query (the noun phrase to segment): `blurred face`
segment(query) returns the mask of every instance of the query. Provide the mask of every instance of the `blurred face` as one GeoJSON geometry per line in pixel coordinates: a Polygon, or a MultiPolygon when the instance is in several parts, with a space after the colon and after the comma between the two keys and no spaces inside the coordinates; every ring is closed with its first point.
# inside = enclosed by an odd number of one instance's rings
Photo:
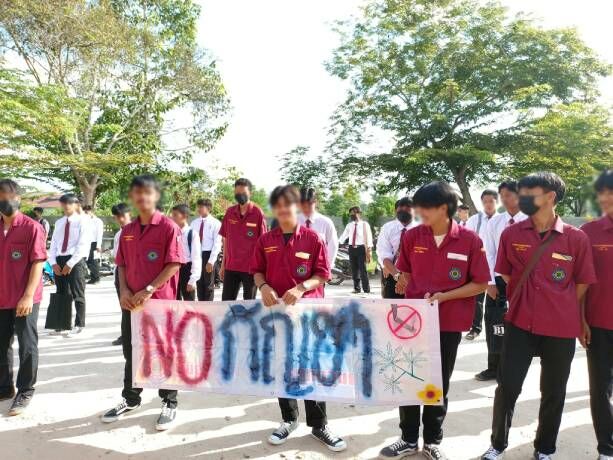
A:
{"type": "Polygon", "coordinates": [[[159,201],[160,197],[160,193],[153,187],[137,187],[132,188],[129,192],[129,197],[135,209],[136,209],[140,212],[154,212],[159,201]]]}
{"type": "Polygon", "coordinates": [[[551,210],[555,205],[555,199],[556,195],[554,191],[547,191],[540,187],[528,188],[523,187],[519,191],[519,206],[521,211],[530,216],[535,214],[542,209],[551,210]]]}
{"type": "Polygon", "coordinates": [[[302,213],[307,216],[311,216],[315,211],[316,203],[314,202],[303,201],[300,205],[302,213]]]}
{"type": "Polygon", "coordinates": [[[20,201],[20,197],[16,194],[12,192],[0,191],[0,213],[7,216],[12,216],[19,209],[20,201]]]}
{"type": "Polygon", "coordinates": [[[125,213],[118,216],[113,216],[115,221],[120,227],[124,227],[126,225],[131,222],[131,217],[130,213],[125,213]]]}
{"type": "Polygon", "coordinates": [[[285,198],[281,198],[275,205],[272,209],[274,217],[278,220],[279,225],[283,226],[290,225],[294,225],[297,221],[297,205],[294,203],[289,203],[285,198]]]}
{"type": "Polygon", "coordinates": [[[429,208],[421,207],[416,207],[416,211],[422,223],[427,226],[431,226],[435,224],[440,223],[448,219],[447,210],[448,210],[447,205],[441,205],[443,206],[429,208]]]}
{"type": "Polygon", "coordinates": [[[210,213],[208,208],[207,206],[199,205],[197,211],[200,217],[207,217],[209,214],[210,213]]]}
{"type": "Polygon", "coordinates": [[[400,206],[396,208],[396,216],[399,221],[404,224],[408,224],[409,223],[413,220],[413,210],[411,206],[400,206]]]}
{"type": "Polygon", "coordinates": [[[173,210],[171,214],[172,219],[179,227],[183,227],[187,222],[187,216],[179,211],[177,210],[173,210]]]}
{"type": "Polygon", "coordinates": [[[458,218],[462,221],[464,222],[468,220],[469,216],[469,210],[463,209],[459,209],[457,212],[458,218]]]}
{"type": "Polygon", "coordinates": [[[517,209],[518,207],[519,199],[518,194],[503,187],[500,192],[501,203],[506,210],[513,209],[517,209]]]}
{"type": "Polygon", "coordinates": [[[238,203],[242,205],[247,203],[250,200],[251,194],[249,187],[244,185],[237,185],[239,186],[235,186],[234,190],[235,194],[235,199],[238,203]]]}
{"type": "Polygon", "coordinates": [[[71,215],[76,212],[78,211],[79,207],[77,203],[61,203],[61,207],[63,211],[64,215],[71,215]]]}
{"type": "Polygon", "coordinates": [[[496,212],[497,204],[497,200],[491,195],[486,195],[481,199],[484,211],[486,214],[491,215],[495,213],[496,212]]]}
{"type": "Polygon", "coordinates": [[[603,213],[613,218],[613,189],[604,188],[603,191],[597,193],[597,200],[600,207],[603,213]]]}
{"type": "Polygon", "coordinates": [[[350,219],[353,221],[358,221],[361,215],[360,213],[354,210],[353,209],[350,213],[350,219]]]}

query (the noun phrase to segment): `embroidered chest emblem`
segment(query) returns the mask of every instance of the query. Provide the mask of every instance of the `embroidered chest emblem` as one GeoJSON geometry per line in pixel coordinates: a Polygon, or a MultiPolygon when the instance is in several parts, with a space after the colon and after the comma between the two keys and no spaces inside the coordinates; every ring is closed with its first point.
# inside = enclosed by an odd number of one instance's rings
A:
{"type": "Polygon", "coordinates": [[[455,267],[452,267],[449,271],[448,275],[451,280],[456,281],[461,279],[462,277],[462,272],[459,268],[455,267]]]}
{"type": "Polygon", "coordinates": [[[552,279],[557,282],[561,282],[566,279],[567,275],[565,270],[560,267],[556,267],[552,273],[552,279]]]}
{"type": "Polygon", "coordinates": [[[20,260],[23,256],[21,252],[17,250],[13,251],[12,250],[11,257],[14,260],[20,260]]]}
{"type": "Polygon", "coordinates": [[[307,264],[299,264],[296,269],[296,274],[301,277],[302,277],[306,276],[308,269],[306,265],[307,264]]]}
{"type": "Polygon", "coordinates": [[[247,231],[247,236],[251,238],[252,237],[256,234],[255,233],[253,230],[249,229],[247,231]]]}
{"type": "Polygon", "coordinates": [[[154,261],[158,259],[159,257],[158,251],[152,250],[150,251],[149,251],[147,255],[147,259],[150,261],[154,261]]]}

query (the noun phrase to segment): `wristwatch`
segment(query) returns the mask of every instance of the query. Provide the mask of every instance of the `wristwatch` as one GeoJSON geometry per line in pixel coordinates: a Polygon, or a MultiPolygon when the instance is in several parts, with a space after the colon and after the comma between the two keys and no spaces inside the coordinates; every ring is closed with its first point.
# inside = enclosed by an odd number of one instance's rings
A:
{"type": "Polygon", "coordinates": [[[401,272],[397,272],[397,273],[393,275],[393,280],[397,282],[399,279],[401,275],[401,272]]]}
{"type": "Polygon", "coordinates": [[[145,287],[145,291],[152,294],[153,293],[154,293],[156,289],[155,288],[155,287],[151,285],[148,285],[145,287]]]}

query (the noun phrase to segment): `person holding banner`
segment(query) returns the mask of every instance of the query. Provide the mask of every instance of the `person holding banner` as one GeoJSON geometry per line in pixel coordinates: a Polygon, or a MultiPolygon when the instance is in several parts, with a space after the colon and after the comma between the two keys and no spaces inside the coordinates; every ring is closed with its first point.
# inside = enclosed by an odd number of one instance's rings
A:
{"type": "Polygon", "coordinates": [[[40,224],[19,211],[20,201],[20,192],[17,183],[9,179],[0,179],[0,216],[2,224],[0,237],[0,401],[14,398],[8,413],[12,416],[21,414],[28,406],[33,396],[38,367],[38,341],[37,324],[39,309],[43,291],[42,276],[43,265],[46,258],[46,232],[40,224]],[[16,334],[19,346],[19,367],[17,377],[17,394],[15,394],[13,375],[13,341],[16,334]]]}
{"type": "MultiPolygon", "coordinates": [[[[160,198],[160,186],[156,179],[149,175],[141,175],[133,178],[129,188],[129,195],[133,206],[138,212],[138,217],[122,228],[120,241],[116,259],[120,289],[120,302],[122,310],[122,345],[125,362],[122,401],[115,407],[103,414],[101,418],[104,423],[111,423],[117,421],[127,413],[140,408],[142,389],[132,387],[132,351],[131,312],[144,306],[149,299],[159,299],[176,300],[179,270],[184,260],[181,231],[175,223],[156,209],[160,198]]],[[[169,429],[175,423],[177,408],[177,390],[159,389],[159,395],[162,400],[162,409],[155,428],[160,431],[169,429]]]]}
{"type": "Polygon", "coordinates": [[[200,240],[199,236],[195,233],[188,223],[190,212],[188,204],[179,204],[172,207],[172,220],[181,228],[183,251],[186,261],[181,267],[179,274],[179,283],[177,291],[177,300],[194,301],[196,297],[197,284],[202,274],[202,256],[200,240]]]}
{"type": "Polygon", "coordinates": [[[395,266],[400,248],[400,243],[403,235],[410,229],[417,225],[413,220],[413,204],[409,197],[403,197],[395,202],[396,219],[385,223],[381,228],[376,247],[378,260],[382,267],[381,276],[381,284],[382,298],[404,298],[404,293],[396,293],[396,283],[400,275],[400,273],[395,266]]]}
{"type": "Polygon", "coordinates": [[[598,283],[591,285],[588,289],[583,310],[584,326],[580,339],[583,346],[587,348],[587,358],[590,383],[590,401],[594,430],[596,435],[599,460],[613,460],[613,406],[611,402],[613,391],[613,306],[611,302],[613,295],[613,170],[605,170],[595,182],[597,197],[603,216],[582,226],[582,230],[587,234],[591,242],[595,268],[598,275],[598,283]]]}
{"type": "Polygon", "coordinates": [[[397,292],[403,292],[406,299],[424,298],[438,303],[440,327],[440,346],[443,386],[442,405],[411,406],[399,407],[401,436],[399,440],[381,450],[380,459],[400,458],[418,453],[420,418],[423,422],[423,456],[435,460],[443,460],[447,458],[440,447],[443,437],[442,426],[447,412],[449,383],[454,367],[462,332],[470,329],[474,315],[475,297],[486,289],[490,274],[482,242],[477,234],[461,226],[453,219],[457,206],[457,195],[448,183],[432,182],[420,188],[413,197],[413,202],[422,224],[407,231],[402,238],[399,257],[396,266],[401,273],[396,286],[397,292]]]}
{"type": "Polygon", "coordinates": [[[556,442],[563,412],[567,383],[575,350],[576,339],[581,332],[580,302],[589,285],[596,282],[589,239],[582,231],[563,222],[556,212],[556,206],[564,197],[566,188],[562,179],[554,173],[540,172],[523,177],[518,184],[520,210],[530,218],[504,229],[501,235],[495,269],[508,285],[509,310],[505,317],[506,322],[504,343],[499,365],[493,410],[491,446],[482,456],[481,460],[501,460],[507,447],[515,406],[533,358],[539,355],[541,366],[540,388],[541,398],[533,456],[534,460],[549,460],[556,450],[556,442]]]}
{"type": "MultiPolygon", "coordinates": [[[[254,280],[261,293],[264,305],[269,307],[281,303],[289,307],[294,304],[301,298],[324,298],[324,284],[331,277],[326,245],[315,231],[298,223],[297,207],[300,202],[300,194],[294,186],[277,186],[270,195],[270,204],[278,223],[277,227],[261,236],[257,241],[250,265],[250,271],[254,276],[254,280]]],[[[305,400],[305,406],[307,425],[312,428],[312,436],[321,442],[332,451],[338,452],[346,449],[346,442],[341,438],[331,433],[327,426],[327,419],[325,402],[305,400]]],[[[283,419],[280,425],[268,438],[269,443],[276,445],[284,444],[290,435],[298,426],[298,405],[295,399],[280,398],[279,403],[283,419]]]]}

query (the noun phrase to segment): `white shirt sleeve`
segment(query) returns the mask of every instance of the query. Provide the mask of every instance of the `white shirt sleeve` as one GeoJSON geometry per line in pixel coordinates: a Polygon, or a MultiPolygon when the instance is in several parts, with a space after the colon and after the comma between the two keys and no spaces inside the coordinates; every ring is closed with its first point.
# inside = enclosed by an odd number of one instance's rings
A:
{"type": "Polygon", "coordinates": [[[71,258],[68,260],[67,265],[71,268],[75,266],[82,258],[88,258],[91,245],[88,237],[89,233],[89,228],[82,217],[79,222],[79,234],[75,251],[71,258]]]}
{"type": "Polygon", "coordinates": [[[466,223],[465,227],[475,232],[477,231],[478,221],[480,214],[481,213],[477,213],[470,217],[469,218],[466,223]]]}
{"type": "Polygon", "coordinates": [[[104,225],[103,220],[97,217],[95,222],[97,235],[96,233],[96,244],[97,249],[102,250],[102,246],[104,229],[104,225]]]}
{"type": "Polygon", "coordinates": [[[191,272],[188,284],[196,286],[197,281],[201,278],[202,272],[202,256],[201,243],[198,234],[194,234],[192,229],[191,254],[190,252],[191,260],[191,272]]]}
{"type": "Polygon", "coordinates": [[[364,235],[365,243],[366,247],[370,250],[373,246],[373,237],[371,228],[368,222],[364,221],[364,222],[366,229],[366,235],[364,235]]]}
{"type": "Polygon", "coordinates": [[[331,219],[326,219],[326,227],[325,232],[327,247],[328,256],[330,267],[334,266],[335,261],[338,251],[338,238],[335,226],[331,219]]]}
{"type": "Polygon", "coordinates": [[[495,280],[494,269],[496,261],[496,257],[497,253],[495,239],[496,225],[492,225],[497,222],[490,221],[487,227],[485,232],[485,236],[484,247],[486,252],[486,256],[490,272],[490,278],[489,285],[495,285],[495,280]]]}
{"type": "Polygon", "coordinates": [[[342,244],[349,238],[350,230],[351,225],[352,227],[353,222],[351,222],[347,224],[340,238],[339,239],[339,243],[342,244]]]}
{"type": "Polygon", "coordinates": [[[386,259],[393,261],[394,256],[393,251],[393,247],[390,240],[389,230],[390,226],[385,224],[382,228],[378,238],[376,247],[377,257],[380,266],[383,266],[383,261],[386,259]]]}
{"type": "Polygon", "coordinates": [[[221,250],[222,244],[222,238],[219,233],[221,226],[221,222],[215,218],[212,225],[213,235],[214,241],[210,256],[207,263],[214,265],[217,260],[219,254],[221,250]]]}
{"type": "Polygon", "coordinates": [[[59,230],[61,219],[58,219],[55,224],[51,238],[51,241],[48,253],[48,258],[50,265],[54,266],[57,262],[57,257],[59,249],[58,247],[59,241],[59,230]]]}

